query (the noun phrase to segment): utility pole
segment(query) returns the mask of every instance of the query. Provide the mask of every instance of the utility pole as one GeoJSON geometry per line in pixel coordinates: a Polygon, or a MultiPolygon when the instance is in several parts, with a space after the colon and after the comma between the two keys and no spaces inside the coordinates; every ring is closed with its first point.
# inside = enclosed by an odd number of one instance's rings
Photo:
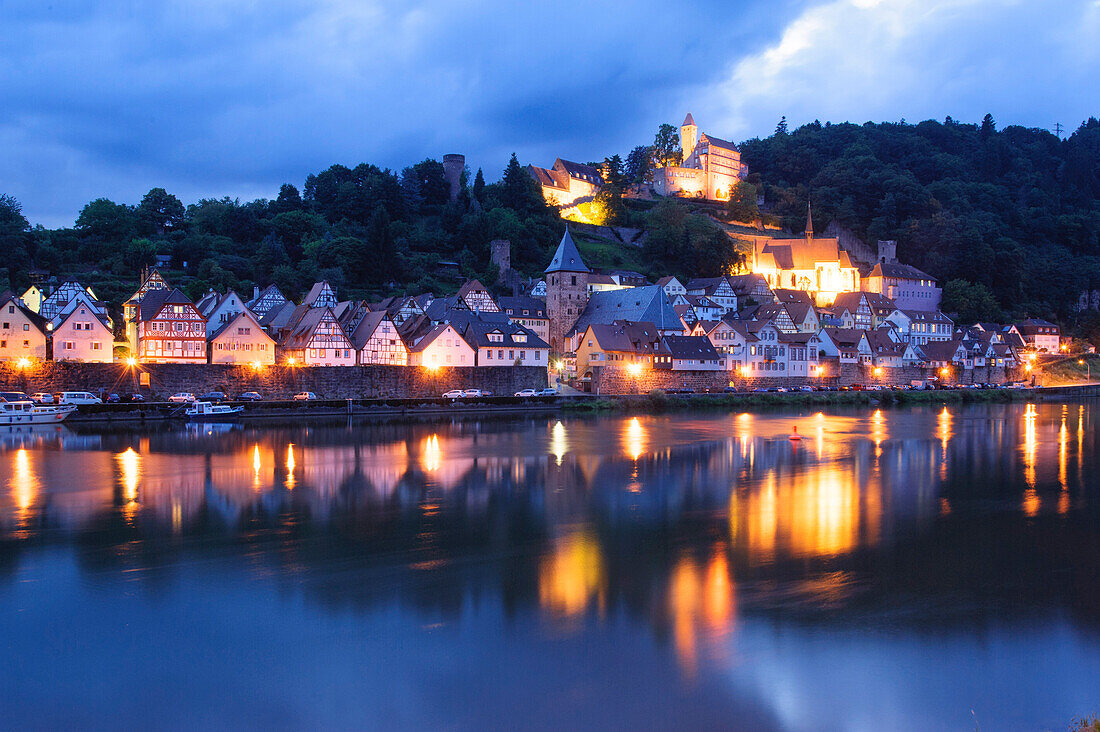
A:
{"type": "Polygon", "coordinates": [[[1054,126],[1054,130],[1056,135],[1059,139],[1062,139],[1063,125],[1057,121],[1054,126]]]}

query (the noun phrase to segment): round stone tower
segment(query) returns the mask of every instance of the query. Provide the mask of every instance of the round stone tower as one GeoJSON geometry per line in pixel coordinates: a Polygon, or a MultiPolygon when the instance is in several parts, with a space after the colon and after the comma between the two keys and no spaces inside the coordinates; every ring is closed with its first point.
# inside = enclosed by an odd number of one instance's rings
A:
{"type": "Polygon", "coordinates": [[[465,167],[465,158],[463,154],[445,154],[442,161],[444,169],[444,173],[449,185],[449,193],[451,201],[455,201],[461,188],[461,177],[465,167]]]}

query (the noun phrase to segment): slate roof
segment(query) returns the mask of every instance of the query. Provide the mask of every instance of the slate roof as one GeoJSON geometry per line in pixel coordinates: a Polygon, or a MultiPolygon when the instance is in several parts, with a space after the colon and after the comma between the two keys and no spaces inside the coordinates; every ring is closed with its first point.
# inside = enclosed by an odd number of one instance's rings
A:
{"type": "Polygon", "coordinates": [[[223,323],[219,323],[213,330],[208,330],[208,340],[213,341],[232,325],[233,327],[242,318],[246,319],[256,326],[258,331],[270,339],[270,337],[264,330],[252,312],[246,309],[223,323]]]}
{"type": "Polygon", "coordinates": [[[656,284],[628,289],[593,293],[587,305],[578,318],[573,328],[574,332],[582,332],[592,323],[609,323],[619,320],[654,323],[661,330],[681,329],[680,317],[676,312],[663,289],[656,284]]]}
{"type": "Polygon", "coordinates": [[[545,301],[539,298],[527,296],[503,296],[497,301],[502,310],[512,317],[547,318],[545,301]]]}
{"type": "Polygon", "coordinates": [[[591,330],[602,350],[614,352],[641,353],[645,354],[656,352],[659,339],[656,326],[649,322],[636,322],[618,321],[611,323],[600,323],[591,325],[591,330]]]}
{"type": "Polygon", "coordinates": [[[717,137],[704,133],[702,137],[704,138],[709,145],[737,152],[737,148],[735,144],[717,137]]]}
{"type": "Polygon", "coordinates": [[[446,324],[441,324],[433,327],[417,339],[415,343],[409,347],[409,352],[421,352],[425,349],[440,336],[449,329],[453,329],[453,326],[446,324]]]}
{"type": "Polygon", "coordinates": [[[560,241],[550,264],[546,269],[545,273],[564,271],[569,272],[587,273],[591,271],[584,263],[577,247],[567,229],[560,241]]]}
{"type": "Polygon", "coordinates": [[[669,335],[662,339],[660,345],[660,351],[678,359],[693,359],[720,360],[721,356],[706,336],[683,336],[669,335]]]}
{"type": "Polygon", "coordinates": [[[531,330],[521,325],[510,323],[505,324],[480,322],[472,322],[460,333],[468,344],[475,348],[503,347],[522,348],[549,349],[549,345],[531,330]],[[503,341],[490,341],[488,334],[498,332],[502,334],[503,341]],[[517,335],[526,335],[525,341],[521,342],[514,340],[517,335]]]}
{"type": "Polygon", "coordinates": [[[139,320],[146,321],[154,319],[165,304],[184,304],[194,306],[193,302],[177,289],[158,289],[148,291],[140,302],[139,311],[139,320]]]}
{"type": "Polygon", "coordinates": [[[757,245],[756,257],[759,264],[783,270],[814,270],[818,262],[838,262],[842,268],[854,268],[847,252],[840,248],[838,240],[834,238],[813,238],[811,239],[769,239],[757,245]]]}
{"type": "Polygon", "coordinates": [[[927,280],[931,280],[935,283],[935,278],[920,270],[907,264],[893,263],[876,263],[867,277],[876,277],[876,276],[902,279],[927,280]]]}

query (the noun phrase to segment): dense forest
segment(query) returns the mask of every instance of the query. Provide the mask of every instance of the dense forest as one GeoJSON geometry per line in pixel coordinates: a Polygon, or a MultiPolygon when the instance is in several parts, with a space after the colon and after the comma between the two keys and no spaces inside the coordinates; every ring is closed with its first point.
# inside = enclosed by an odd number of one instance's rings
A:
{"type": "MultiPolygon", "coordinates": [[[[274,200],[205,199],[186,206],[167,190],[154,187],[136,206],[100,198],[85,205],[71,229],[30,228],[17,200],[0,194],[0,288],[25,289],[34,271],[79,278],[116,306],[133,291],[140,268],[168,256],[175,281],[196,297],[210,288],[248,292],[271,281],[294,297],[319,278],[329,279],[347,297],[374,297],[403,292],[450,292],[457,288],[452,261],[462,275],[494,282],[497,275],[489,260],[489,241],[498,238],[512,240],[512,266],[526,276],[538,276],[566,226],[514,155],[497,183],[487,183],[481,170],[465,173],[457,200],[451,201],[442,163],[428,159],[397,172],[364,163],[351,168],[339,164],[307,177],[301,189],[285,183],[274,200]]],[[[919,123],[809,124],[789,132],[784,120],[770,137],[745,141],[740,146],[750,179],[736,187],[725,214],[739,221],[761,218],[779,222],[797,234],[804,226],[807,201],[812,199],[818,230],[833,219],[872,245],[878,239],[897,239],[899,258],[937,276],[945,286],[945,309],[961,312],[964,320],[1035,315],[1070,320],[1080,291],[1100,287],[1100,121],[1091,118],[1064,141],[1046,131],[1012,126],[999,130],[989,115],[981,124],[927,121],[919,123]],[[764,213],[757,210],[757,193],[763,193],[764,213]]],[[[680,162],[676,127],[662,125],[652,143],[603,160],[606,185],[592,207],[601,222],[642,229],[641,247],[579,235],[579,244],[595,265],[630,265],[649,275],[710,276],[729,270],[741,256],[708,214],[722,213],[712,206],[683,200],[640,201],[626,193],[646,181],[653,165],[680,162]]]]}
{"type": "Polygon", "coordinates": [[[1044,130],[1010,126],[999,131],[988,114],[981,124],[927,121],[918,124],[808,124],[789,133],[783,121],[770,138],[745,140],[739,147],[751,173],[748,181],[763,191],[767,209],[795,232],[804,228],[807,200],[811,198],[817,227],[834,219],[870,244],[880,239],[897,239],[899,259],[928,271],[945,285],[945,310],[962,311],[971,318],[1044,316],[1070,321],[1080,292],[1100,286],[1100,121],[1092,117],[1064,141],[1044,130]]]}

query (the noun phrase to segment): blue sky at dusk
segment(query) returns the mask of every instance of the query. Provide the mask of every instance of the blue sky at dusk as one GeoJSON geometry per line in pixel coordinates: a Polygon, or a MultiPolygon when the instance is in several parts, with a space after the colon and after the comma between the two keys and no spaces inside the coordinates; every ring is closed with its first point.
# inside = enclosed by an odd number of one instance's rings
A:
{"type": "Polygon", "coordinates": [[[660,122],[678,124],[690,109],[702,130],[735,141],[770,134],[783,114],[793,128],[807,121],[917,121],[928,118],[978,121],[989,111],[999,123],[1051,128],[1059,121],[1070,131],[1100,109],[1100,0],[825,0],[576,2],[524,2],[488,0],[305,0],[165,2],[54,0],[31,3],[0,1],[5,29],[0,38],[0,190],[18,197],[33,224],[70,226],[84,204],[97,196],[135,204],[149,187],[163,186],[189,204],[201,197],[273,198],[284,181],[301,186],[306,175],[336,163],[370,162],[397,169],[430,156],[459,151],[494,181],[514,150],[523,162],[549,165],[558,156],[585,162],[648,143],[660,122]]]}

